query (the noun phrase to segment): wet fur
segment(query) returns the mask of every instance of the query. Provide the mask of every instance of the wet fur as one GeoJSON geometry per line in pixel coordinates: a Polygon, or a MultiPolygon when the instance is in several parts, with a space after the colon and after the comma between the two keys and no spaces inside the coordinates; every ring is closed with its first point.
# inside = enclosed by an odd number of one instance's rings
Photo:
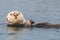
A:
{"type": "Polygon", "coordinates": [[[53,24],[46,22],[44,23],[37,23],[35,26],[38,28],[60,28],[60,24],[53,24]]]}

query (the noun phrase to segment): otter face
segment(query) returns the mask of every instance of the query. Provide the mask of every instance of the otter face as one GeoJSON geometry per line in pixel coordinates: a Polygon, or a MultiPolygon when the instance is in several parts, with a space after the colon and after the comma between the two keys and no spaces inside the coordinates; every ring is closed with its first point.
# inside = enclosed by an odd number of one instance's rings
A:
{"type": "Polygon", "coordinates": [[[24,17],[22,13],[18,11],[13,11],[7,14],[9,15],[6,16],[6,20],[8,24],[20,23],[22,23],[24,21],[24,17]]]}

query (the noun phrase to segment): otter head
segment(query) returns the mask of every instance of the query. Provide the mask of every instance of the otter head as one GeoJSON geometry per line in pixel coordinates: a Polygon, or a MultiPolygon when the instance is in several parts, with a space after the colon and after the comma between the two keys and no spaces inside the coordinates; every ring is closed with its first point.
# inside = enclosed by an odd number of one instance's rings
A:
{"type": "Polygon", "coordinates": [[[6,16],[6,20],[8,24],[20,23],[23,23],[24,19],[25,21],[23,14],[21,12],[17,11],[13,11],[7,14],[9,15],[6,16]]]}

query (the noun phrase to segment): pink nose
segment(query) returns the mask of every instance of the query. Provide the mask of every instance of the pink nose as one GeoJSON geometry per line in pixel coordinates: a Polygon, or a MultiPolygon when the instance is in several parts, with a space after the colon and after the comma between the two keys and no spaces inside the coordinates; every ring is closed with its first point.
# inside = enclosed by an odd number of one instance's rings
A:
{"type": "Polygon", "coordinates": [[[15,13],[12,15],[17,16],[19,15],[15,13]]]}
{"type": "Polygon", "coordinates": [[[13,16],[15,16],[15,19],[17,19],[18,14],[14,13],[13,16]]]}

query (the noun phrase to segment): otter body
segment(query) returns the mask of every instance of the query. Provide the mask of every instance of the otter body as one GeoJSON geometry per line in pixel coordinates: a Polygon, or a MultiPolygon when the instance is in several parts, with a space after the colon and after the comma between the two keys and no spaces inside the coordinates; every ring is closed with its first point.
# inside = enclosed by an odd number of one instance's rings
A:
{"type": "Polygon", "coordinates": [[[46,22],[44,23],[38,23],[34,25],[38,28],[60,28],[60,24],[53,24],[46,22]]]}
{"type": "Polygon", "coordinates": [[[7,24],[8,27],[32,27],[35,22],[32,20],[25,20],[27,21],[23,24],[16,23],[14,24],[7,24]]]}

